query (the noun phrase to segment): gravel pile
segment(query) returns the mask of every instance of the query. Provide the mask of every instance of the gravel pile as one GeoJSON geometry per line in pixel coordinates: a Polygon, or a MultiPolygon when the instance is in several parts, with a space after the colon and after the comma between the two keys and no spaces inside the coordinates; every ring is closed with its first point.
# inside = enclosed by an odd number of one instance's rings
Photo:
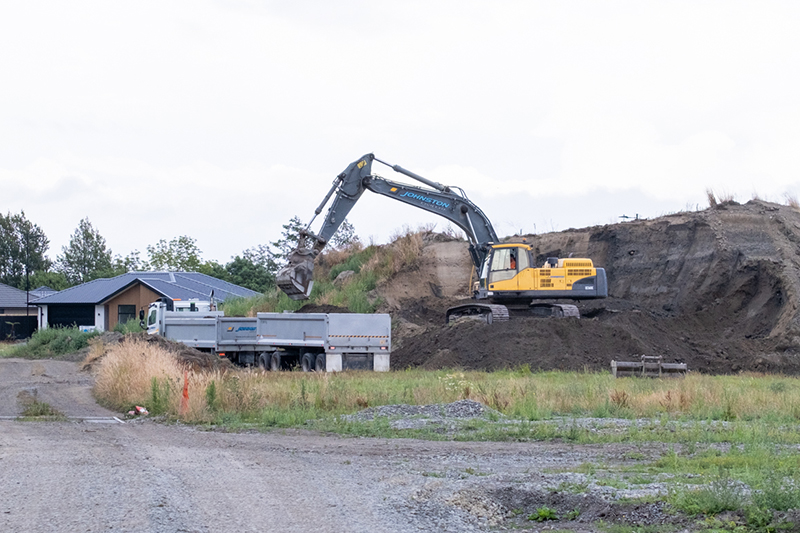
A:
{"type": "Polygon", "coordinates": [[[389,418],[392,429],[431,429],[440,433],[453,433],[458,431],[471,420],[479,419],[490,420],[498,420],[505,417],[500,413],[478,402],[471,400],[461,400],[448,404],[437,404],[417,406],[404,404],[380,406],[366,409],[352,415],[346,415],[341,418],[350,421],[370,421],[380,418],[389,418]]]}
{"type": "Polygon", "coordinates": [[[485,417],[490,413],[493,418],[502,417],[500,413],[487,407],[480,403],[472,400],[460,400],[449,404],[435,404],[422,406],[402,404],[368,408],[352,415],[345,415],[344,419],[352,421],[369,421],[380,417],[395,418],[420,417],[428,419],[438,419],[451,418],[464,419],[485,417]]]}

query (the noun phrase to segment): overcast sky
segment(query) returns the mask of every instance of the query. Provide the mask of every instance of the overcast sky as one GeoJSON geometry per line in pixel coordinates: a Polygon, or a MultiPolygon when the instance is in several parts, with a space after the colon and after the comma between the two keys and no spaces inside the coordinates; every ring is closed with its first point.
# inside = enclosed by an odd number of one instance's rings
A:
{"type": "MultiPolygon", "coordinates": [[[[498,234],[535,233],[617,222],[620,215],[652,217],[707,205],[705,189],[732,194],[742,203],[755,195],[779,203],[800,191],[800,2],[402,1],[196,1],[1,2],[0,9],[0,211],[24,212],[48,234],[54,259],[84,216],[89,218],[115,253],[123,254],[185,234],[195,238],[205,258],[225,262],[248,247],[277,240],[282,224],[295,214],[307,221],[335,178],[348,164],[367,152],[439,182],[462,187],[493,221],[498,234]]],[[[383,243],[398,228],[435,222],[441,230],[445,219],[367,192],[349,216],[361,238],[383,243]]],[[[372,169],[387,178],[406,180],[377,163],[372,169]]]]}

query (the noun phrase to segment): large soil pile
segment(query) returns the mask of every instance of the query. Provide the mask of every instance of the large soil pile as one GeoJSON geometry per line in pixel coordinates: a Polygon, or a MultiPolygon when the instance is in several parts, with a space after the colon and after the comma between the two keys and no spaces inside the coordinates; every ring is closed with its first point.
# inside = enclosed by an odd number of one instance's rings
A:
{"type": "Polygon", "coordinates": [[[800,291],[800,212],[790,207],[755,200],[743,205],[727,203],[705,211],[675,214],[657,218],[528,237],[536,248],[538,265],[549,256],[589,257],[608,272],[610,299],[579,303],[582,319],[518,319],[490,326],[471,322],[447,326],[442,325],[444,310],[466,293],[471,267],[464,242],[436,243],[425,248],[426,257],[416,271],[403,273],[378,289],[397,324],[392,364],[395,369],[412,366],[488,369],[526,365],[543,369],[608,369],[611,360],[635,360],[642,354],[664,356],[664,360],[686,362],[691,370],[713,373],[748,371],[800,373],[800,315],[797,310],[800,291]],[[447,263],[436,260],[438,253],[445,253],[447,263]],[[463,259],[452,264],[459,249],[463,259]]]}

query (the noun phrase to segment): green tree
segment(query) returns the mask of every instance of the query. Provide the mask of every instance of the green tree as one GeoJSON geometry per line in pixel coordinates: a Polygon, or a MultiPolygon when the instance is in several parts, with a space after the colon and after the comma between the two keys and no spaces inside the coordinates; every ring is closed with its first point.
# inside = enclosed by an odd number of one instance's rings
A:
{"type": "Polygon", "coordinates": [[[135,250],[125,257],[118,255],[115,256],[113,262],[112,269],[115,275],[119,275],[129,272],[142,271],[146,271],[150,269],[150,266],[147,261],[143,261],[140,257],[140,251],[135,250]]]}
{"type": "Polygon", "coordinates": [[[278,263],[276,253],[271,249],[269,245],[258,245],[258,246],[247,249],[243,252],[242,257],[255,265],[262,267],[267,271],[274,274],[278,271],[280,267],[278,263]]]}
{"type": "Polygon", "coordinates": [[[225,281],[230,281],[228,273],[225,267],[216,261],[211,260],[203,262],[196,271],[225,281]]]}
{"type": "Polygon", "coordinates": [[[342,249],[359,242],[361,242],[355,231],[355,227],[348,221],[345,219],[330,240],[330,245],[337,249],[342,249]]]}
{"type": "Polygon", "coordinates": [[[72,286],[66,277],[63,272],[55,271],[39,271],[30,277],[30,289],[32,290],[42,286],[46,286],[54,290],[59,291],[63,290],[72,286]]]}
{"type": "Polygon", "coordinates": [[[187,236],[180,236],[168,242],[162,238],[155,246],[148,245],[147,250],[149,258],[149,264],[152,269],[158,271],[182,271],[193,272],[198,271],[203,262],[201,258],[201,251],[196,244],[196,240],[187,236]]]}
{"type": "Polygon", "coordinates": [[[51,261],[44,255],[49,247],[49,241],[40,227],[27,219],[23,211],[18,214],[0,215],[0,282],[22,289],[31,288],[25,286],[26,272],[29,276],[33,276],[40,272],[45,272],[51,267],[51,261]]]}
{"type": "Polygon", "coordinates": [[[297,247],[301,230],[305,229],[305,225],[298,216],[294,216],[288,223],[282,226],[283,230],[280,239],[270,244],[276,249],[274,256],[282,260],[286,260],[291,252],[297,247]]]}
{"type": "Polygon", "coordinates": [[[107,248],[105,239],[100,235],[99,231],[94,228],[87,217],[81,220],[78,227],[72,235],[68,246],[62,247],[62,254],[57,258],[58,270],[62,272],[70,283],[79,284],[103,277],[114,275],[112,264],[112,251],[107,248]]]}
{"type": "Polygon", "coordinates": [[[244,257],[236,255],[225,267],[228,275],[228,281],[237,285],[259,292],[264,293],[275,286],[275,270],[270,270],[263,264],[255,262],[252,255],[248,256],[247,251],[245,251],[244,257]]]}

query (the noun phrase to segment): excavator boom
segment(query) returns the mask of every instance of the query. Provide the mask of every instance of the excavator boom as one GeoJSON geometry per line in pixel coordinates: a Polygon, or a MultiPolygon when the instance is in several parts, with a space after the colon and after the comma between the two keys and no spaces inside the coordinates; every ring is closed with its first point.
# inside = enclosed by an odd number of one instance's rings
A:
{"type": "Polygon", "coordinates": [[[487,243],[499,241],[495,231],[486,215],[466,197],[465,193],[458,188],[445,186],[400,167],[377,159],[373,154],[367,154],[348,166],[334,181],[331,188],[315,211],[314,217],[306,228],[301,232],[299,246],[289,254],[287,265],[278,272],[277,285],[291,298],[297,300],[308,299],[313,287],[313,271],[314,259],[324,248],[366,189],[371,191],[436,214],[449,220],[464,231],[470,243],[469,251],[476,268],[480,268],[489,249],[487,243]],[[392,181],[372,174],[373,160],[386,165],[395,171],[418,181],[431,188],[425,188],[392,181]],[[318,234],[310,232],[311,224],[332,197],[332,202],[318,234]]]}

